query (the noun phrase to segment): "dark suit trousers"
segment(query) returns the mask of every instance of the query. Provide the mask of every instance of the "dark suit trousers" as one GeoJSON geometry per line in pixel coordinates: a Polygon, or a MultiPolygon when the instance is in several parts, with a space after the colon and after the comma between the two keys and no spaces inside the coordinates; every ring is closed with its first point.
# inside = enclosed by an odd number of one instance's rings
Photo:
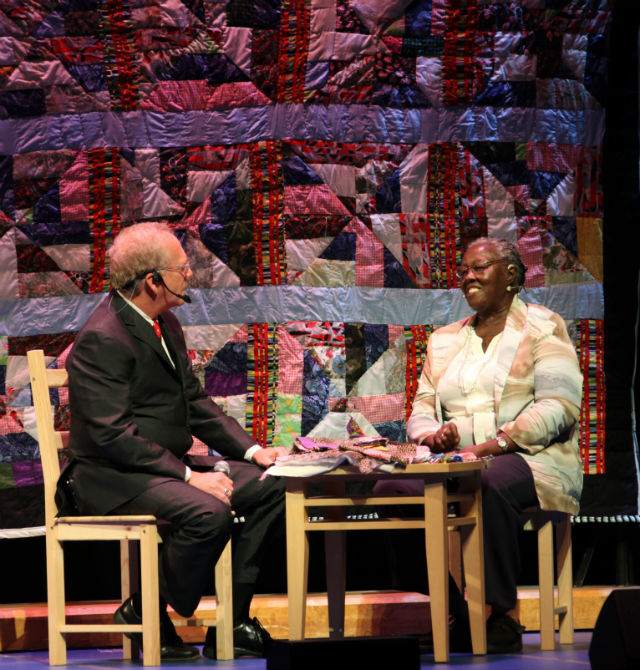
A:
{"type": "MultiPolygon", "coordinates": [[[[221,501],[185,482],[168,477],[164,482],[152,487],[113,511],[112,514],[153,514],[159,519],[171,523],[162,531],[163,541],[160,551],[159,582],[161,596],[182,616],[191,616],[198,604],[206,586],[211,582],[214,566],[231,534],[233,519],[230,508],[221,501]]],[[[284,538],[284,485],[278,477],[267,477],[261,482],[258,477],[265,471],[250,463],[230,460],[231,478],[234,482],[232,501],[233,509],[238,516],[244,516],[246,520],[239,530],[234,544],[233,561],[233,582],[251,586],[255,584],[266,549],[271,541],[284,538]]]]}

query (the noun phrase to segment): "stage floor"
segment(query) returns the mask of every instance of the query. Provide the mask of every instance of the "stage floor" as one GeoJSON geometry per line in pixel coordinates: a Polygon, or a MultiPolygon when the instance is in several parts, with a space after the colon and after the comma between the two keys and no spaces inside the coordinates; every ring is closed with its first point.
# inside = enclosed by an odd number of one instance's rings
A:
{"type": "MultiPolygon", "coordinates": [[[[587,632],[576,632],[574,645],[564,645],[554,651],[540,652],[539,647],[539,635],[535,633],[525,633],[523,653],[507,655],[491,655],[475,657],[469,654],[452,654],[449,664],[434,664],[432,655],[425,654],[421,658],[421,669],[436,667],[440,670],[471,668],[475,670],[588,670],[590,666],[588,655],[591,632],[587,632]]],[[[83,650],[73,649],[68,651],[68,664],[56,668],[89,668],[93,670],[117,670],[121,668],[143,667],[140,662],[126,662],[121,659],[121,650],[112,648],[83,650]]],[[[33,652],[8,652],[0,654],[0,668],[8,670],[41,670],[48,665],[48,657],[45,651],[33,652]]],[[[184,664],[174,663],[165,663],[163,667],[179,669],[210,667],[219,667],[228,670],[266,670],[266,660],[245,658],[232,661],[223,661],[217,662],[202,658],[197,661],[184,664]]],[[[367,670],[363,667],[356,670],[367,670]]]]}

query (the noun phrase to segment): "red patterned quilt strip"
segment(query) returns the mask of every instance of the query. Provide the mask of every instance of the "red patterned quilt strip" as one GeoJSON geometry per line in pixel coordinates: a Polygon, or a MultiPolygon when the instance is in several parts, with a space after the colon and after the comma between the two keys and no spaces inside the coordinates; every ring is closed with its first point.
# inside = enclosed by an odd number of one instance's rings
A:
{"type": "Polygon", "coordinates": [[[286,279],[286,261],[284,245],[283,196],[284,185],[279,162],[281,158],[279,142],[267,141],[252,145],[250,155],[253,189],[253,206],[254,236],[256,260],[256,283],[260,285],[271,284],[280,286],[286,279]]]}
{"type": "Polygon", "coordinates": [[[433,326],[413,326],[405,329],[406,367],[406,418],[408,421],[420,378],[422,367],[429,337],[433,330],[433,326]]]}
{"type": "Polygon", "coordinates": [[[606,415],[605,410],[605,402],[606,392],[604,368],[604,324],[603,320],[581,319],[577,322],[577,327],[579,339],[577,346],[580,365],[583,375],[583,400],[581,408],[580,427],[580,450],[584,463],[585,474],[601,474],[605,472],[604,432],[606,415]]]}
{"type": "Polygon", "coordinates": [[[101,292],[104,288],[107,243],[109,239],[116,235],[120,226],[120,184],[119,180],[120,168],[119,162],[120,158],[119,151],[115,149],[97,149],[89,152],[90,187],[90,211],[93,230],[93,245],[91,251],[92,268],[91,283],[91,293],[101,292]]]}
{"type": "Polygon", "coordinates": [[[287,103],[304,102],[304,85],[307,63],[309,39],[310,17],[310,0],[283,0],[281,7],[279,37],[277,92],[277,101],[287,103]]]}
{"type": "Polygon", "coordinates": [[[249,326],[248,348],[247,407],[247,430],[251,432],[257,443],[267,447],[272,444],[274,436],[278,381],[278,328],[272,324],[260,323],[249,326]]]}

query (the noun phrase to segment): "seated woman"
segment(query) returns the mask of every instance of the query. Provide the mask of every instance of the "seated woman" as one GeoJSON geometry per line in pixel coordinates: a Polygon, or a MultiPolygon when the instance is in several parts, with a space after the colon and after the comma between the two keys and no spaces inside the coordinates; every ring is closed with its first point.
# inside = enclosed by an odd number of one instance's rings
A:
{"type": "Polygon", "coordinates": [[[521,651],[523,630],[516,618],[517,582],[520,570],[519,535],[522,529],[520,514],[525,508],[539,504],[540,508],[577,514],[582,486],[582,467],[578,445],[578,421],[580,412],[582,379],[575,351],[561,317],[543,306],[523,303],[517,296],[524,282],[525,268],[515,246],[501,239],[480,238],[469,244],[458,273],[461,289],[474,315],[434,331],[429,340],[425,361],[407,429],[410,440],[426,445],[434,452],[472,452],[479,457],[496,456],[490,467],[482,472],[488,651],[493,653],[521,651]]]}

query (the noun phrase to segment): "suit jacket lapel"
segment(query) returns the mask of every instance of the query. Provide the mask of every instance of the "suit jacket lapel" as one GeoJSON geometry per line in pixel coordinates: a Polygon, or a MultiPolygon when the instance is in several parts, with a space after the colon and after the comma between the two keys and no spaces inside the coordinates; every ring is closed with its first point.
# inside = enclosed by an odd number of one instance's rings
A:
{"type": "MultiPolygon", "coordinates": [[[[174,371],[182,381],[184,378],[184,370],[182,364],[182,362],[173,338],[161,315],[159,319],[160,326],[163,337],[175,366],[174,371]]],[[[166,355],[163,349],[163,354],[166,359],[166,355]]],[[[162,345],[160,345],[161,349],[162,345]]]]}
{"type": "Polygon", "coordinates": [[[436,404],[435,408],[437,420],[443,423],[444,421],[442,407],[438,390],[439,384],[442,374],[446,371],[453,360],[465,343],[466,339],[466,335],[464,328],[470,321],[472,317],[467,318],[452,325],[457,326],[457,330],[447,333],[443,338],[434,338],[432,341],[432,354],[431,377],[433,385],[436,390],[436,404]]]}
{"type": "Polygon", "coordinates": [[[434,386],[436,389],[442,376],[466,342],[466,334],[464,330],[473,317],[468,317],[454,325],[458,326],[457,330],[448,334],[446,339],[443,338],[442,342],[438,344],[438,348],[433,350],[433,360],[431,373],[434,386]]]}
{"type": "MultiPolygon", "coordinates": [[[[140,341],[152,348],[161,360],[164,366],[174,374],[181,377],[176,371],[168,359],[161,342],[150,325],[116,293],[114,295],[114,306],[118,314],[133,336],[140,341]]],[[[163,336],[166,340],[167,336],[166,329],[163,329],[163,336]]]]}

